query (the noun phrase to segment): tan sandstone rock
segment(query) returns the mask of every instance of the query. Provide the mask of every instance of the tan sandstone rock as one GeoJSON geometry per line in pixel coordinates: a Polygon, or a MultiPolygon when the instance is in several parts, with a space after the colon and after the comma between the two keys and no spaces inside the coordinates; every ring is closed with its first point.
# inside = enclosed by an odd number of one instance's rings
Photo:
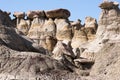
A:
{"type": "Polygon", "coordinates": [[[88,40],[91,41],[95,39],[96,32],[97,28],[97,22],[95,18],[90,17],[86,17],[85,20],[85,31],[87,35],[88,40]]]}
{"type": "Polygon", "coordinates": [[[44,48],[50,50],[48,51],[52,51],[56,43],[55,34],[56,36],[56,26],[53,20],[50,18],[48,20],[45,18],[43,17],[46,16],[41,13],[45,13],[43,11],[39,12],[41,11],[32,11],[30,12],[32,13],[28,12],[28,17],[31,18],[33,17],[33,21],[32,21],[30,29],[27,36],[31,38],[33,40],[38,44],[44,48]]]}
{"type": "Polygon", "coordinates": [[[79,30],[75,30],[74,37],[73,35],[71,46],[73,47],[71,48],[76,48],[81,47],[79,46],[87,42],[88,38],[87,39],[87,35],[84,30],[83,28],[83,30],[81,29],[79,30]]]}
{"type": "Polygon", "coordinates": [[[27,36],[31,38],[32,39],[34,39],[38,40],[40,36],[40,32],[41,28],[44,24],[45,20],[44,15],[45,17],[44,12],[45,11],[28,11],[27,13],[27,17],[34,20],[31,21],[31,27],[30,28],[27,36]]]}
{"type": "Polygon", "coordinates": [[[70,46],[70,42],[67,41],[63,42],[65,41],[61,42],[63,41],[58,41],[52,53],[53,53],[53,56],[52,57],[57,60],[59,60],[63,59],[63,56],[64,54],[70,56],[74,58],[75,56],[71,49],[72,49],[70,46]]]}
{"type": "Polygon", "coordinates": [[[66,40],[70,41],[72,38],[72,29],[70,24],[68,20],[66,19],[55,19],[56,29],[57,27],[56,32],[56,36],[57,40],[66,40]]]}
{"type": "Polygon", "coordinates": [[[17,19],[16,25],[19,32],[21,34],[27,35],[29,27],[29,24],[24,20],[25,14],[24,12],[14,12],[13,17],[14,15],[17,19]]]}
{"type": "Polygon", "coordinates": [[[75,34],[75,30],[78,30],[82,28],[81,20],[77,19],[79,20],[72,22],[71,21],[72,31],[73,36],[75,34]]]}

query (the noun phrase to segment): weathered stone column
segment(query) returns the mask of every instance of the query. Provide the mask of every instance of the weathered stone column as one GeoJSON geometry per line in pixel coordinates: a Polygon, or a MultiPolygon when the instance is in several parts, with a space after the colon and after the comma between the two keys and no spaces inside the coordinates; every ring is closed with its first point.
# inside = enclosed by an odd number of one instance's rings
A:
{"type": "Polygon", "coordinates": [[[82,29],[83,27],[80,22],[80,20],[78,20],[76,21],[71,23],[72,27],[73,36],[71,45],[73,49],[74,48],[75,49],[79,47],[80,45],[81,44],[87,41],[87,37],[85,31],[82,29]]]}
{"type": "Polygon", "coordinates": [[[100,5],[99,7],[103,10],[102,11],[99,19],[99,22],[98,27],[99,25],[97,32],[97,36],[102,37],[104,37],[104,39],[107,39],[110,38],[108,39],[112,38],[113,39],[119,37],[120,33],[119,35],[120,29],[119,30],[120,26],[120,18],[119,20],[120,16],[120,10],[118,6],[119,6],[119,3],[115,2],[105,2],[101,4],[100,5]]]}
{"type": "Polygon", "coordinates": [[[96,35],[97,27],[98,27],[96,19],[91,17],[86,17],[85,20],[85,24],[84,28],[85,26],[85,31],[87,35],[87,37],[89,41],[93,41],[95,39],[96,35]]]}
{"type": "Polygon", "coordinates": [[[50,51],[52,51],[56,43],[55,36],[56,32],[55,34],[56,30],[56,26],[52,18],[46,18],[46,16],[44,12],[45,11],[29,11],[28,13],[27,11],[27,16],[28,18],[33,20],[31,24],[31,27],[27,36],[34,40],[37,44],[50,51]]]}
{"type": "Polygon", "coordinates": [[[51,18],[56,20],[54,21],[56,25],[56,36],[57,40],[69,40],[70,41],[72,37],[72,29],[69,21],[68,18],[70,16],[70,12],[68,10],[64,9],[58,9],[54,10],[46,11],[46,13],[45,13],[48,18],[51,18]]]}
{"type": "Polygon", "coordinates": [[[44,11],[29,11],[26,13],[28,18],[32,20],[30,29],[29,30],[28,35],[27,36],[35,41],[37,41],[38,44],[39,42],[40,35],[41,27],[44,25],[45,21],[45,17],[44,19],[45,16],[44,11]]]}
{"type": "Polygon", "coordinates": [[[72,32],[72,26],[70,25],[70,21],[68,19],[69,15],[70,17],[70,12],[68,10],[64,9],[58,9],[54,10],[51,10],[46,12],[46,15],[48,18],[52,18],[54,20],[56,27],[56,35],[57,43],[52,53],[53,53],[53,58],[58,59],[56,60],[60,60],[63,59],[63,55],[68,55],[72,57],[75,57],[73,52],[72,51],[71,46],[72,32]]]}
{"type": "Polygon", "coordinates": [[[21,35],[22,34],[27,35],[28,29],[28,23],[25,21],[24,16],[25,18],[25,13],[23,12],[14,12],[14,15],[13,16],[17,18],[17,20],[16,24],[17,28],[21,35]]]}
{"type": "Polygon", "coordinates": [[[25,17],[25,13],[23,12],[14,12],[13,16],[17,18],[17,27],[20,22],[20,19],[23,19],[25,17]]]}

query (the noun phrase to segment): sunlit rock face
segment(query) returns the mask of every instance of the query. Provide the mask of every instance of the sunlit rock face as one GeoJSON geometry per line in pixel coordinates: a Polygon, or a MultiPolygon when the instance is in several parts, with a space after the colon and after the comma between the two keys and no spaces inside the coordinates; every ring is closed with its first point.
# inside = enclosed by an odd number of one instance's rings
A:
{"type": "Polygon", "coordinates": [[[36,42],[38,45],[43,47],[44,48],[50,50],[48,51],[52,51],[54,46],[55,46],[55,41],[56,43],[55,39],[54,35],[55,37],[56,27],[54,22],[51,18],[49,19],[45,18],[45,14],[44,11],[29,11],[27,14],[28,19],[32,19],[31,23],[31,27],[30,28],[27,36],[36,42]]]}
{"type": "Polygon", "coordinates": [[[87,35],[84,30],[75,30],[74,36],[73,36],[72,40],[72,44],[71,44],[73,48],[77,48],[81,46],[79,45],[83,45],[82,44],[87,42],[88,38],[87,39],[87,35]]]}
{"type": "Polygon", "coordinates": [[[29,18],[31,21],[31,25],[27,36],[31,38],[32,39],[36,39],[36,41],[39,37],[39,34],[42,27],[45,22],[45,17],[44,19],[45,15],[42,15],[45,13],[42,11],[30,11],[28,12],[27,13],[28,20],[29,18]]]}
{"type": "Polygon", "coordinates": [[[70,42],[71,48],[72,49],[75,56],[77,55],[75,50],[79,48],[80,50],[82,47],[82,45],[86,44],[94,40],[97,28],[97,24],[96,19],[95,19],[91,17],[86,17],[84,26],[82,25],[80,20],[79,19],[76,21],[69,21],[70,12],[68,10],[64,9],[54,9],[56,10],[44,11],[43,10],[29,11],[26,13],[26,17],[27,17],[25,20],[25,13],[21,12],[18,12],[14,13],[14,15],[17,19],[17,26],[16,24],[19,33],[22,33],[22,35],[26,35],[35,43],[36,43],[38,47],[42,47],[47,50],[51,52],[54,51],[55,47],[59,41],[61,41],[66,42],[64,43],[70,42]]]}
{"type": "MultiPolygon", "coordinates": [[[[96,53],[102,48],[105,43],[111,39],[119,39],[119,18],[120,12],[118,6],[118,4],[113,2],[107,2],[100,4],[100,6],[102,9],[101,15],[100,15],[98,23],[98,28],[96,32],[96,37],[95,37],[96,39],[92,42],[91,42],[86,51],[82,53],[85,53],[81,55],[84,55],[86,53],[96,53]],[[112,5],[110,4],[114,5],[112,7],[107,5],[112,5]],[[102,7],[104,6],[105,8],[102,7]]],[[[94,20],[93,20],[94,22],[96,21],[94,20]]],[[[95,29],[94,27],[93,29],[95,29]]]]}
{"type": "Polygon", "coordinates": [[[9,12],[5,12],[0,10],[0,66],[0,79],[3,80],[10,80],[14,79],[23,80],[43,80],[41,79],[50,80],[55,80],[53,79],[60,80],[64,79],[67,80],[70,78],[65,77],[67,76],[65,75],[72,77],[68,74],[73,74],[71,75],[75,78],[71,78],[69,79],[72,80],[77,80],[75,79],[81,80],[119,80],[119,76],[120,72],[119,71],[119,60],[120,44],[119,46],[120,40],[120,13],[119,4],[116,2],[110,2],[106,1],[99,5],[102,10],[99,20],[98,24],[97,25],[97,20],[89,16],[85,18],[85,22],[82,26],[80,18],[76,21],[70,21],[69,19],[70,15],[70,11],[66,9],[58,9],[47,11],[40,10],[32,11],[28,11],[27,13],[21,12],[16,12],[12,15],[15,17],[12,21],[9,16],[10,14],[9,12]],[[60,78],[62,77],[57,75],[63,75],[61,76],[66,78],[60,78]],[[87,77],[81,77],[83,76],[89,76],[87,77]],[[80,76],[80,78],[76,77],[80,76]],[[49,77],[47,76],[50,75],[49,77]]]}
{"type": "Polygon", "coordinates": [[[17,22],[16,23],[17,29],[20,35],[21,34],[26,35],[28,31],[29,27],[27,22],[25,21],[24,16],[25,18],[25,13],[23,12],[14,12],[13,16],[16,18],[17,22]]]}
{"type": "Polygon", "coordinates": [[[119,26],[120,19],[119,21],[120,15],[120,11],[118,7],[119,4],[116,2],[106,2],[101,4],[100,3],[100,7],[102,10],[99,20],[99,26],[100,26],[97,31],[97,35],[102,35],[103,38],[104,35],[104,39],[105,38],[117,38],[117,35],[119,38],[119,32],[120,24],[119,26]],[[105,34],[103,35],[101,34],[105,34]]]}
{"type": "Polygon", "coordinates": [[[90,17],[86,17],[85,20],[85,31],[87,35],[87,37],[89,41],[93,41],[95,38],[97,27],[97,22],[95,18],[90,17]]]}
{"type": "Polygon", "coordinates": [[[85,20],[85,24],[83,25],[82,26],[79,20],[75,22],[71,23],[71,24],[73,28],[72,27],[73,32],[73,36],[71,45],[72,45],[73,48],[77,48],[80,47],[80,46],[85,44],[89,42],[94,40],[96,37],[96,32],[98,25],[97,27],[97,23],[96,19],[95,19],[91,17],[86,17],[85,20]]]}
{"type": "Polygon", "coordinates": [[[72,38],[72,29],[68,19],[55,19],[56,29],[57,27],[56,32],[56,36],[57,40],[66,40],[70,41],[72,38]]]}

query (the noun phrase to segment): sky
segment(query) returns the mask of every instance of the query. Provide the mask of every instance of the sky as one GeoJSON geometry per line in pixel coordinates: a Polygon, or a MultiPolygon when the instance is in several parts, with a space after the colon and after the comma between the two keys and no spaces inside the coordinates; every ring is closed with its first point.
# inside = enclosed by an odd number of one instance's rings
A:
{"type": "MultiPolygon", "coordinates": [[[[71,16],[68,18],[72,21],[74,21],[78,19],[82,20],[83,23],[84,21],[86,16],[90,16],[97,19],[98,20],[101,10],[98,6],[99,6],[99,4],[104,0],[0,0],[0,9],[4,11],[8,11],[12,13],[12,14],[17,11],[24,12],[26,12],[30,10],[45,10],[45,11],[59,8],[63,8],[67,9],[71,12],[71,16]]],[[[120,3],[120,0],[113,0],[116,1],[120,3]]]]}

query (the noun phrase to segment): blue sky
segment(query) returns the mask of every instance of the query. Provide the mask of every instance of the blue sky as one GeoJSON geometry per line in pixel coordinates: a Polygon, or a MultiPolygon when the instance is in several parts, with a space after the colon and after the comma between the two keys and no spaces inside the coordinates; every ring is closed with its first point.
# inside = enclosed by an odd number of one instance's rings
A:
{"type": "MultiPolygon", "coordinates": [[[[69,19],[71,20],[75,20],[74,21],[78,19],[81,19],[83,23],[86,16],[90,16],[95,18],[98,19],[99,17],[99,15],[101,11],[102,10],[98,7],[99,5],[103,0],[1,0],[0,3],[0,9],[4,11],[9,11],[13,13],[13,12],[18,11],[23,11],[25,12],[31,10],[49,10],[53,9],[62,8],[68,9],[71,13],[71,15],[69,19]]],[[[116,0],[116,1],[120,3],[120,0],[116,0]]]]}

